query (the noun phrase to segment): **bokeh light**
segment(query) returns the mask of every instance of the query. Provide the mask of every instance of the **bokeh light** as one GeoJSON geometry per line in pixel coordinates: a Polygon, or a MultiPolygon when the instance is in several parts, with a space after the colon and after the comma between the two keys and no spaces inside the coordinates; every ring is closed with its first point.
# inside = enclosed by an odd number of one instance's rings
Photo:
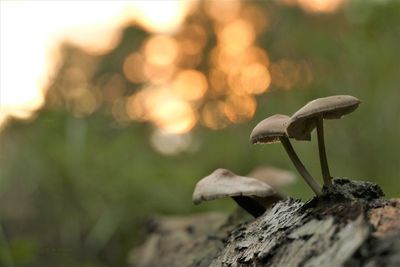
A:
{"type": "Polygon", "coordinates": [[[232,0],[228,1],[204,1],[206,2],[205,7],[205,9],[210,18],[214,20],[218,23],[225,23],[230,21],[237,17],[240,13],[242,4],[240,0],[232,0]]]}
{"type": "MultiPolygon", "coordinates": [[[[180,134],[190,132],[199,122],[204,126],[211,129],[220,129],[232,124],[245,122],[253,117],[257,106],[255,96],[265,94],[271,87],[288,90],[298,86],[308,86],[313,80],[312,67],[306,62],[285,58],[270,62],[268,52],[257,44],[259,37],[269,29],[269,15],[255,3],[236,0],[229,1],[154,1],[148,2],[136,1],[131,4],[120,2],[108,10],[109,4],[100,5],[97,17],[87,21],[80,17],[81,11],[77,13],[78,19],[73,25],[82,25],[82,29],[76,31],[80,38],[73,37],[74,28],[63,15],[58,23],[65,34],[57,34],[58,40],[66,40],[72,48],[77,45],[87,52],[78,56],[70,56],[66,68],[57,65],[59,60],[68,54],[56,53],[52,55],[54,69],[62,71],[62,86],[51,87],[48,98],[51,103],[56,103],[59,107],[63,105],[77,117],[87,116],[97,111],[109,113],[117,122],[124,125],[130,122],[148,122],[167,133],[180,134]],[[121,25],[137,25],[131,27],[140,27],[145,33],[142,38],[137,38],[131,49],[120,55],[121,61],[116,69],[97,74],[96,66],[102,54],[110,53],[122,39],[121,29],[117,27],[116,21],[121,25]],[[113,28],[112,34],[102,37],[113,28]],[[98,31],[96,27],[102,27],[104,31],[98,31]]],[[[1,101],[3,110],[16,99],[25,102],[14,116],[27,118],[44,103],[44,96],[48,88],[42,82],[40,89],[32,87],[32,94],[23,94],[27,99],[20,98],[14,90],[5,90],[6,101],[1,101]]],[[[309,0],[309,5],[317,6],[317,0],[313,1],[309,0]]],[[[85,2],[82,8],[93,7],[85,2]]],[[[75,7],[66,5],[66,11],[75,7]]],[[[1,86],[5,88],[12,88],[8,85],[1,86]]],[[[305,0],[296,2],[306,4],[305,0]]]]}
{"type": "Polygon", "coordinates": [[[64,41],[79,46],[87,52],[93,55],[102,55],[112,50],[119,43],[121,32],[121,26],[127,23],[137,23],[151,32],[171,32],[177,30],[194,1],[118,1],[114,2],[106,1],[57,1],[53,2],[45,1],[1,1],[0,45],[1,49],[0,62],[0,79],[0,129],[10,117],[29,119],[44,103],[46,91],[52,78],[57,71],[61,58],[59,45],[64,41]]]}
{"type": "Polygon", "coordinates": [[[193,110],[190,105],[186,102],[178,98],[171,96],[167,97],[156,97],[154,100],[154,104],[150,107],[151,111],[151,115],[152,119],[158,127],[166,132],[171,133],[185,133],[191,130],[194,126],[196,122],[196,116],[193,110]]]}
{"type": "Polygon", "coordinates": [[[254,42],[255,38],[255,33],[253,28],[251,24],[247,21],[243,19],[238,19],[224,26],[218,34],[219,40],[224,49],[228,54],[233,55],[240,53],[248,47],[254,42]]]}
{"type": "Polygon", "coordinates": [[[305,10],[309,12],[318,13],[328,13],[332,12],[336,10],[343,4],[344,0],[298,0],[298,4],[305,10]]]}
{"type": "Polygon", "coordinates": [[[178,54],[178,45],[175,39],[169,36],[163,35],[156,35],[151,37],[146,43],[144,47],[144,54],[146,62],[150,64],[161,66],[165,66],[173,64],[177,58],[178,54]]]}
{"type": "Polygon", "coordinates": [[[173,89],[174,93],[180,97],[185,100],[192,101],[199,100],[203,97],[207,90],[208,85],[207,84],[207,80],[205,76],[201,72],[194,70],[181,70],[177,75],[173,82],[173,89]]]}
{"type": "Polygon", "coordinates": [[[216,129],[221,129],[225,128],[228,124],[228,120],[224,112],[224,102],[222,101],[211,101],[204,105],[204,106],[201,113],[201,121],[203,125],[211,129],[218,130],[216,129]]]}
{"type": "Polygon", "coordinates": [[[144,72],[144,65],[145,63],[144,58],[142,54],[137,52],[135,52],[126,57],[126,58],[123,65],[123,71],[125,76],[130,82],[135,83],[142,83],[146,81],[146,78],[144,72]]]}
{"type": "Polygon", "coordinates": [[[253,117],[256,109],[256,102],[253,96],[247,95],[247,96],[231,94],[224,103],[224,113],[229,120],[233,123],[237,123],[245,121],[253,117]]]}
{"type": "Polygon", "coordinates": [[[345,2],[347,0],[280,0],[281,3],[287,5],[292,6],[296,5],[300,6],[303,10],[309,13],[330,13],[334,12],[340,8],[345,2]]]}
{"type": "Polygon", "coordinates": [[[201,53],[201,52],[205,45],[207,41],[207,34],[204,28],[200,24],[196,23],[190,23],[192,24],[185,25],[182,30],[178,33],[177,37],[179,42],[180,42],[180,48],[182,52],[183,53],[187,55],[195,55],[201,53]]]}

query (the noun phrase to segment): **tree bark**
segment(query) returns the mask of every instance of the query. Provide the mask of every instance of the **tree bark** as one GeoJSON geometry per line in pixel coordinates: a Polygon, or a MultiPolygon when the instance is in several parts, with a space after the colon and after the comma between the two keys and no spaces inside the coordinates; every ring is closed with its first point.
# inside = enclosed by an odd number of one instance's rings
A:
{"type": "Polygon", "coordinates": [[[156,266],[273,266],[353,266],[381,267],[386,266],[400,266],[400,199],[384,200],[382,190],[374,183],[336,179],[332,187],[324,188],[322,195],[305,203],[290,198],[276,203],[256,220],[237,213],[228,217],[222,214],[195,215],[189,217],[157,219],[147,240],[142,246],[133,250],[130,259],[131,266],[149,267],[156,266]]]}

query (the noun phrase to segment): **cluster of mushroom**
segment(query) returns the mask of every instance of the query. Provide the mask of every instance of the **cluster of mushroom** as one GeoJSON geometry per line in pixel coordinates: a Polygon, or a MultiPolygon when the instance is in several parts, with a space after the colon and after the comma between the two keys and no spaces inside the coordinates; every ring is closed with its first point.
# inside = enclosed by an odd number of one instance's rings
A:
{"type": "MultiPolygon", "coordinates": [[[[323,119],[338,119],[345,115],[354,111],[360,105],[360,100],[355,97],[347,95],[338,95],[316,99],[308,103],[290,117],[285,115],[277,114],[267,118],[256,125],[250,136],[250,142],[253,144],[267,144],[281,142],[297,170],[316,195],[320,195],[322,190],[321,186],[306,169],[294,150],[288,138],[293,138],[297,140],[311,140],[311,133],[316,127],[320,162],[324,185],[328,187],[332,185],[332,178],[329,171],[324,142],[323,119]]],[[[255,217],[262,215],[265,211],[267,207],[266,203],[283,198],[269,184],[264,181],[249,177],[238,176],[227,170],[223,169],[218,169],[210,175],[204,178],[197,183],[193,196],[193,202],[197,204],[205,200],[210,200],[229,196],[233,198],[237,203],[255,217]]]]}

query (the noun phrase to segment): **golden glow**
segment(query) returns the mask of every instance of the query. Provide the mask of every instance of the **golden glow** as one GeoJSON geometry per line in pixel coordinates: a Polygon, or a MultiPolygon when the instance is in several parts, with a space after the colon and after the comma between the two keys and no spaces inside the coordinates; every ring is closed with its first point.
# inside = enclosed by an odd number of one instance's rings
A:
{"type": "Polygon", "coordinates": [[[241,7],[241,1],[237,0],[230,0],[228,1],[206,1],[206,6],[205,6],[207,14],[208,14],[211,18],[220,23],[224,23],[234,19],[235,18],[239,15],[241,7]]]}
{"type": "Polygon", "coordinates": [[[210,87],[209,97],[215,98],[226,97],[224,101],[216,100],[203,106],[201,113],[201,122],[207,127],[214,129],[219,129],[224,127],[230,123],[238,123],[249,119],[254,115],[256,108],[256,102],[254,96],[265,92],[271,84],[271,78],[269,70],[269,59],[267,53],[262,49],[255,45],[256,34],[265,30],[268,26],[268,20],[264,13],[259,11],[257,7],[245,2],[227,1],[211,1],[207,3],[206,10],[213,19],[217,21],[215,31],[218,43],[212,50],[210,54],[210,60],[211,66],[208,76],[210,87]],[[227,12],[228,9],[224,9],[224,4],[229,4],[231,11],[227,12]]]}
{"type": "Polygon", "coordinates": [[[157,35],[150,38],[146,43],[144,49],[144,53],[146,61],[151,64],[160,66],[164,66],[173,64],[176,60],[178,55],[178,45],[175,39],[169,36],[163,35],[157,35]]]}
{"type": "Polygon", "coordinates": [[[230,73],[228,78],[228,82],[233,91],[237,94],[255,94],[255,95],[263,93],[267,90],[271,82],[270,74],[267,68],[263,65],[259,63],[254,63],[247,65],[243,66],[240,70],[230,73]]]}
{"type": "Polygon", "coordinates": [[[225,128],[228,124],[227,118],[226,117],[224,113],[224,103],[221,101],[214,101],[212,102],[208,102],[203,108],[201,114],[201,121],[203,125],[207,127],[215,130],[225,128]]]}
{"type": "MultiPolygon", "coordinates": [[[[128,1],[129,10],[125,10],[125,14],[127,14],[131,17],[135,18],[138,22],[148,30],[152,32],[170,32],[175,31],[182,23],[186,13],[189,9],[194,0],[180,1],[176,1],[154,0],[149,1],[143,0],[138,1],[128,1]]],[[[120,1],[111,1],[112,5],[113,4],[120,1]]]]}
{"type": "MultiPolygon", "coordinates": [[[[179,48],[176,39],[170,36],[164,35],[156,35],[149,38],[145,43],[143,49],[145,61],[143,68],[143,72],[145,79],[155,84],[163,84],[171,79],[176,70],[176,62],[178,58],[179,54],[179,48]]],[[[130,60],[128,56],[127,60],[130,60]]]]}
{"type": "Polygon", "coordinates": [[[307,12],[314,13],[330,13],[334,12],[338,9],[344,4],[345,0],[280,0],[280,3],[290,6],[296,5],[296,4],[300,6],[301,8],[307,12]]]}
{"type": "Polygon", "coordinates": [[[147,63],[145,63],[143,71],[144,71],[144,75],[147,81],[149,81],[154,84],[163,84],[172,78],[172,77],[176,70],[175,65],[160,66],[147,63]]]}
{"type": "Polygon", "coordinates": [[[227,118],[233,123],[237,123],[245,121],[253,117],[256,109],[256,102],[253,96],[245,95],[239,95],[231,94],[224,103],[224,112],[227,118]]]}
{"type": "Polygon", "coordinates": [[[242,87],[247,92],[251,94],[260,94],[266,91],[269,86],[271,82],[271,78],[268,69],[263,65],[259,63],[255,63],[246,66],[242,69],[240,77],[240,83],[242,87]]]}
{"type": "Polygon", "coordinates": [[[250,47],[246,50],[244,55],[242,56],[241,61],[245,64],[258,63],[262,64],[267,67],[269,66],[269,59],[267,54],[266,51],[258,47],[254,46],[250,47]]]}
{"type": "Polygon", "coordinates": [[[243,19],[238,19],[224,26],[219,34],[218,33],[219,40],[224,50],[231,55],[236,55],[244,50],[248,47],[254,42],[255,38],[255,33],[253,28],[251,24],[247,21],[243,19]]]}
{"type": "Polygon", "coordinates": [[[206,43],[207,39],[207,34],[204,28],[198,24],[196,24],[192,23],[184,27],[181,32],[178,36],[178,40],[180,41],[180,47],[183,53],[189,55],[194,55],[199,54],[204,47],[206,43]]]}
{"type": "Polygon", "coordinates": [[[227,82],[227,78],[225,73],[219,69],[214,68],[209,71],[208,80],[209,78],[211,92],[215,95],[222,95],[228,93],[229,87],[227,82]]]}
{"type": "Polygon", "coordinates": [[[130,82],[135,83],[141,83],[145,81],[146,81],[146,79],[144,73],[144,57],[139,53],[136,52],[131,54],[125,59],[123,66],[123,71],[125,76],[130,82]]]}
{"type": "Polygon", "coordinates": [[[168,133],[185,133],[191,130],[194,126],[196,122],[196,117],[194,112],[188,103],[177,98],[171,96],[171,97],[160,99],[162,98],[157,98],[157,102],[152,106],[151,113],[152,119],[155,124],[161,129],[168,133]]]}
{"type": "Polygon", "coordinates": [[[212,51],[211,54],[211,62],[219,68],[224,72],[228,74],[232,72],[239,71],[242,67],[252,63],[259,63],[268,66],[269,64],[269,60],[268,56],[265,51],[260,48],[255,46],[251,46],[246,49],[235,54],[232,54],[227,50],[220,46],[216,46],[212,51]]]}
{"type": "Polygon", "coordinates": [[[134,120],[149,121],[153,122],[157,127],[168,133],[179,134],[190,131],[195,125],[197,121],[197,117],[195,112],[189,103],[176,96],[169,88],[155,87],[148,87],[129,97],[127,102],[126,111],[129,117],[134,120]]]}
{"type": "Polygon", "coordinates": [[[207,81],[205,77],[201,72],[194,70],[185,70],[178,73],[173,83],[173,87],[172,88],[174,93],[183,99],[189,101],[193,101],[201,99],[204,95],[207,90],[207,81]]]}
{"type": "Polygon", "coordinates": [[[343,4],[344,0],[298,0],[299,5],[305,10],[309,12],[318,13],[328,13],[336,11],[339,7],[343,4]]]}

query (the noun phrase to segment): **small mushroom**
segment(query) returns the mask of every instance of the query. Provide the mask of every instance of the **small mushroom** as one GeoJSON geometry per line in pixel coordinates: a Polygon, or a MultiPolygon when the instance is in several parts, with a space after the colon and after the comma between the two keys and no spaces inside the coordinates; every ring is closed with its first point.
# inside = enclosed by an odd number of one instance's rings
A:
{"type": "Polygon", "coordinates": [[[273,188],[278,191],[287,186],[294,183],[296,181],[296,177],[294,173],[290,171],[278,168],[271,166],[258,166],[249,173],[248,176],[263,181],[267,183],[273,188]]]}
{"type": "Polygon", "coordinates": [[[265,212],[266,208],[254,198],[260,199],[272,196],[276,194],[275,190],[266,183],[254,178],[239,176],[226,169],[218,169],[209,175],[203,178],[197,183],[192,197],[193,203],[197,205],[204,201],[206,201],[228,197],[232,197],[236,203],[249,213],[255,217],[259,217],[265,212]]]}
{"type": "MultiPolygon", "coordinates": [[[[277,114],[272,116],[265,119],[256,125],[251,134],[250,139],[251,143],[256,144],[262,143],[263,144],[267,144],[281,142],[293,163],[298,171],[317,196],[321,193],[321,187],[311,175],[307,170],[298,157],[292,146],[286,133],[286,125],[290,118],[285,115],[277,114]]],[[[303,135],[303,140],[307,140],[307,135],[303,135]]]]}
{"type": "Polygon", "coordinates": [[[250,172],[247,176],[254,178],[267,183],[269,185],[278,192],[274,195],[266,198],[259,199],[255,198],[258,202],[263,204],[264,207],[268,208],[278,201],[286,199],[286,196],[282,193],[282,189],[295,182],[296,178],[293,172],[286,170],[281,169],[271,166],[258,166],[250,172]]]}
{"type": "Polygon", "coordinates": [[[316,99],[308,103],[300,109],[291,117],[287,127],[288,136],[297,140],[304,140],[304,138],[309,136],[314,128],[317,127],[317,134],[320,160],[322,175],[323,175],[324,185],[328,186],[332,185],[332,178],[329,171],[325,149],[324,138],[323,119],[338,119],[345,115],[354,111],[360,105],[360,100],[355,97],[348,95],[336,95],[338,96],[333,96],[316,99]]]}

